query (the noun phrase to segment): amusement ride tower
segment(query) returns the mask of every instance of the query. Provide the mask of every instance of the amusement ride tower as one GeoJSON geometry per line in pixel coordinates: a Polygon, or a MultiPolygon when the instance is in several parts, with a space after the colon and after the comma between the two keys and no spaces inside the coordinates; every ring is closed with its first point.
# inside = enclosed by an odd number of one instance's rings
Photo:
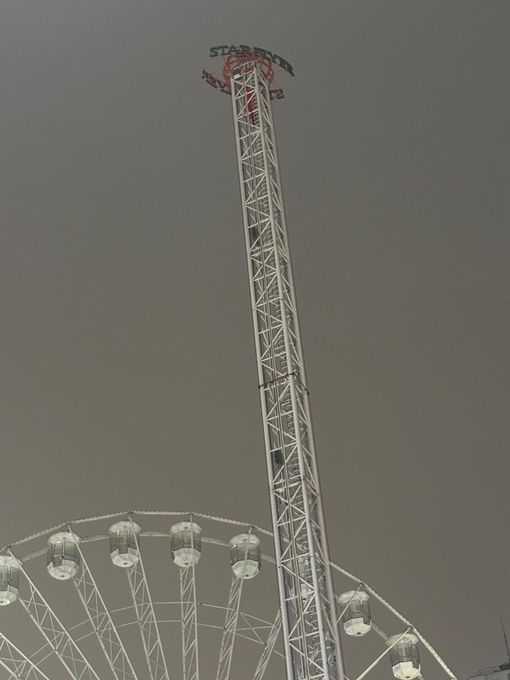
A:
{"type": "Polygon", "coordinates": [[[329,559],[280,180],[270,100],[284,97],[273,76],[277,68],[293,75],[292,65],[277,55],[261,48],[225,45],[211,48],[211,56],[224,58],[220,78],[203,71],[205,80],[231,97],[233,111],[250,288],[273,531],[240,521],[192,511],[156,510],[121,511],[68,521],[12,542],[0,551],[0,680],[176,680],[281,679],[284,662],[288,680],[362,680],[388,657],[395,680],[444,680],[456,680],[453,673],[416,627],[363,581],[329,559]],[[427,656],[424,671],[419,649],[427,656]],[[276,599],[274,568],[277,575],[278,603],[276,599]],[[349,642],[362,638],[366,646],[349,642]],[[222,588],[227,597],[218,601],[222,588]],[[345,634],[341,650],[339,633],[345,634]],[[343,661],[349,660],[347,677],[343,661]],[[208,654],[199,653],[204,643],[208,654]]]}
{"type": "Polygon", "coordinates": [[[343,676],[341,655],[336,624],[336,610],[329,563],[328,549],[296,302],[271,106],[274,64],[278,63],[293,71],[288,62],[271,53],[255,48],[222,46],[211,50],[212,54],[226,52],[221,89],[230,91],[232,101],[254,330],[276,560],[288,680],[321,678],[335,680],[343,676]]]}

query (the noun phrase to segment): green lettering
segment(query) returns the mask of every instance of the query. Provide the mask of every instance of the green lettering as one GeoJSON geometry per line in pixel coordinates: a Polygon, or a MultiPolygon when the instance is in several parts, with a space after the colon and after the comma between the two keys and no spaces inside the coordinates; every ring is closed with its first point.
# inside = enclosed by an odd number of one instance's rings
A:
{"type": "Polygon", "coordinates": [[[217,57],[219,54],[219,50],[223,50],[223,49],[228,46],[215,46],[210,48],[210,57],[217,57]]]}
{"type": "Polygon", "coordinates": [[[289,62],[280,57],[278,57],[280,65],[283,69],[287,71],[290,75],[294,76],[295,75],[293,69],[293,68],[289,62]]]}

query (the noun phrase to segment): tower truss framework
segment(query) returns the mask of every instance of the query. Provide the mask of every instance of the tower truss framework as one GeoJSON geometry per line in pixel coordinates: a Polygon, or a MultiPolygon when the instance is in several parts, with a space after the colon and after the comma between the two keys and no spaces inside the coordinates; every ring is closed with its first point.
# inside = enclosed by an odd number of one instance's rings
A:
{"type": "Polygon", "coordinates": [[[230,72],[230,89],[232,101],[257,361],[273,526],[288,680],[339,680],[344,676],[336,623],[336,614],[310,411],[291,265],[272,113],[269,80],[272,69],[261,60],[245,57],[230,72]]]}

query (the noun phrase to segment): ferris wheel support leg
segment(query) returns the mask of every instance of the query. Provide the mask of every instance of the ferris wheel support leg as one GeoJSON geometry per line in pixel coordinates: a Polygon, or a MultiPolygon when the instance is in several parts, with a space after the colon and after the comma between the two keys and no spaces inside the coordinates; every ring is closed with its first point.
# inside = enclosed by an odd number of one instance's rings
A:
{"type": "Polygon", "coordinates": [[[281,631],[281,612],[279,609],[269,633],[261,655],[258,662],[253,678],[253,680],[262,680],[270,658],[274,649],[276,643],[281,631]]]}
{"type": "Polygon", "coordinates": [[[181,606],[182,661],[183,665],[183,680],[199,680],[198,630],[196,589],[195,574],[195,566],[193,563],[187,567],[181,567],[179,571],[181,606]]]}
{"type": "Polygon", "coordinates": [[[127,570],[127,576],[135,610],[151,680],[169,680],[169,675],[151,595],[146,577],[140,545],[137,531],[133,529],[138,555],[138,559],[132,567],[127,570]]]}
{"type": "Polygon", "coordinates": [[[110,613],[99,590],[92,573],[87,563],[81,547],[77,543],[77,548],[80,558],[80,569],[77,575],[73,580],[76,590],[94,630],[99,643],[103,650],[109,665],[114,675],[117,680],[137,680],[136,674],[127,653],[110,613]]]}
{"type": "Polygon", "coordinates": [[[225,618],[225,622],[221,644],[216,680],[228,680],[229,678],[232,658],[237,628],[239,616],[241,598],[244,580],[234,575],[231,584],[228,603],[225,618]]]}
{"type": "Polygon", "coordinates": [[[46,674],[41,670],[20,650],[4,635],[0,632],[0,667],[6,670],[10,678],[14,678],[17,680],[49,680],[46,674]]]}
{"type": "Polygon", "coordinates": [[[100,680],[98,675],[90,665],[75,642],[27,573],[22,565],[20,569],[29,587],[30,594],[27,600],[19,599],[21,604],[36,626],[50,647],[63,664],[73,680],[100,680]]]}

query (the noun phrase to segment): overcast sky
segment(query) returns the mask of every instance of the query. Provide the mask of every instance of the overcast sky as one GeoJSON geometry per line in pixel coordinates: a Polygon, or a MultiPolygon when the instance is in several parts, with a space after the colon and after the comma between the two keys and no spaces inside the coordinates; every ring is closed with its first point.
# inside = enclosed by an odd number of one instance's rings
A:
{"type": "Polygon", "coordinates": [[[509,120],[510,6],[507,0],[185,0],[2,0],[0,7],[0,222],[0,449],[2,458],[0,544],[70,518],[131,507],[189,509],[270,525],[230,101],[200,80],[210,45],[232,42],[258,45],[276,51],[293,64],[297,78],[283,81],[287,99],[275,103],[275,116],[332,558],[374,586],[418,625],[461,677],[504,658],[499,616],[510,618],[509,477],[509,120]]]}

